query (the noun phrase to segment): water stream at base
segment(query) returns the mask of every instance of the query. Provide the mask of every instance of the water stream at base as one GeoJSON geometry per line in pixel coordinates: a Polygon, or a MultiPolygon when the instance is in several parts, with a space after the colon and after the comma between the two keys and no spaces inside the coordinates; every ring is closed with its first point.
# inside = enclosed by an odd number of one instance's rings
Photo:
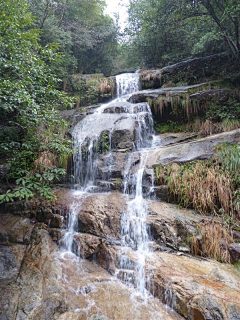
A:
{"type": "MultiPolygon", "coordinates": [[[[98,133],[96,128],[98,121],[104,121],[108,114],[106,111],[110,106],[120,102],[125,102],[125,106],[121,110],[127,117],[132,118],[136,121],[136,140],[132,148],[133,151],[138,151],[140,155],[140,162],[138,168],[134,174],[131,173],[131,160],[132,154],[129,155],[129,161],[126,165],[123,181],[123,192],[128,199],[127,204],[127,211],[122,215],[121,224],[121,247],[133,250],[138,256],[138,260],[133,270],[130,260],[125,255],[122,250],[119,253],[119,268],[116,273],[115,276],[132,288],[135,288],[132,298],[135,302],[136,297],[140,297],[145,305],[149,299],[154,299],[149,293],[150,282],[149,284],[145,272],[145,261],[147,256],[151,254],[149,247],[149,231],[147,227],[146,220],[148,210],[146,202],[143,196],[143,178],[146,162],[149,155],[149,149],[157,141],[153,137],[153,122],[149,106],[145,104],[137,106],[128,104],[126,102],[130,94],[139,90],[139,74],[124,74],[116,77],[117,87],[117,98],[113,101],[100,107],[94,111],[93,117],[89,116],[90,121],[84,124],[83,121],[76,128],[73,132],[75,147],[78,151],[74,156],[75,189],[78,196],[78,201],[72,204],[67,221],[66,232],[61,241],[62,260],[68,259],[73,252],[80,252],[80,248],[76,248],[74,242],[74,238],[78,231],[78,221],[77,212],[79,212],[81,205],[81,199],[85,199],[96,187],[96,181],[98,157],[98,150],[101,137],[98,133]],[[83,125],[89,128],[88,134],[83,134],[83,125]]],[[[111,135],[114,128],[109,126],[109,122],[106,120],[106,129],[108,133],[108,141],[110,148],[108,152],[110,160],[112,156],[112,140],[111,135]]],[[[150,319],[163,319],[155,315],[150,319]]],[[[75,290],[77,295],[79,292],[79,288],[75,290]]]]}

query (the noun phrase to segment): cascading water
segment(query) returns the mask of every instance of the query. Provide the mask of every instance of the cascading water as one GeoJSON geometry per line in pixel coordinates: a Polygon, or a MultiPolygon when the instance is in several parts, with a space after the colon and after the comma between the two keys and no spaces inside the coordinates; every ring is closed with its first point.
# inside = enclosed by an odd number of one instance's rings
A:
{"type": "Polygon", "coordinates": [[[73,203],[70,209],[70,212],[68,216],[67,223],[67,231],[64,235],[61,242],[63,251],[72,252],[73,246],[74,234],[77,232],[78,228],[78,221],[76,213],[76,208],[73,203]]]}
{"type": "Polygon", "coordinates": [[[126,95],[130,94],[139,90],[139,75],[136,71],[136,73],[127,73],[121,74],[116,76],[117,94],[117,98],[120,98],[126,95]]]}
{"type": "MultiPolygon", "coordinates": [[[[115,153],[119,150],[124,151],[116,141],[116,132],[130,123],[134,130],[131,145],[127,145],[126,163],[122,181],[122,191],[127,199],[127,210],[121,216],[121,248],[119,254],[118,269],[115,273],[115,282],[120,279],[132,289],[136,288],[132,297],[133,304],[147,305],[150,297],[149,292],[151,285],[147,278],[145,270],[146,258],[151,254],[149,248],[149,231],[146,222],[146,218],[148,214],[148,207],[143,195],[143,182],[145,174],[145,168],[153,138],[153,122],[150,109],[147,103],[134,105],[127,102],[129,95],[139,89],[139,74],[124,74],[116,77],[117,88],[117,98],[110,103],[101,106],[78,123],[72,131],[76,152],[74,156],[74,191],[79,199],[72,204],[66,224],[66,231],[61,241],[62,254],[61,258],[65,264],[70,254],[80,255],[81,243],[76,243],[75,238],[78,238],[78,222],[81,209],[82,201],[88,197],[92,191],[99,191],[98,187],[99,171],[98,164],[100,154],[105,152],[105,161],[109,171],[105,176],[106,180],[111,178],[111,167],[114,166],[115,153]],[[138,258],[133,265],[124,253],[125,249],[133,250],[138,258]],[[133,169],[134,157],[138,157],[137,167],[133,169]],[[122,127],[118,124],[123,122],[122,127]]],[[[84,293],[85,289],[73,284],[72,291],[77,295],[84,293]]],[[[83,312],[87,313],[95,303],[91,298],[83,312]]],[[[147,319],[163,319],[161,313],[154,313],[147,319]]],[[[136,310],[132,320],[142,319],[136,310]]],[[[68,277],[64,280],[69,285],[68,277]]],[[[90,290],[95,290],[94,284],[90,290]]],[[[75,260],[78,265],[80,260],[75,260]]],[[[149,191],[152,185],[150,181],[149,191]]],[[[69,265],[73,263],[68,260],[69,265]]]]}
{"type": "Polygon", "coordinates": [[[98,108],[95,112],[84,119],[75,127],[72,133],[74,140],[74,147],[76,151],[74,155],[74,168],[75,184],[77,185],[77,189],[86,190],[86,187],[91,188],[95,185],[97,173],[97,167],[98,155],[102,144],[107,142],[107,151],[111,153],[112,149],[116,147],[112,141],[112,135],[114,130],[118,130],[119,123],[124,119],[131,119],[135,124],[135,141],[132,142],[132,149],[135,150],[148,146],[153,134],[153,122],[150,109],[147,103],[140,104],[136,106],[126,102],[129,95],[139,89],[139,74],[135,73],[130,73],[117,76],[116,77],[118,96],[115,100],[98,108]],[[120,100],[125,104],[118,105],[120,100]]]}
{"type": "MultiPolygon", "coordinates": [[[[129,247],[138,252],[138,260],[134,272],[134,276],[130,273],[123,272],[124,277],[123,278],[125,282],[129,284],[133,284],[141,294],[142,296],[147,297],[148,295],[145,288],[146,287],[145,264],[145,258],[149,251],[148,244],[149,238],[149,234],[147,228],[146,221],[146,217],[148,212],[146,204],[143,197],[142,186],[143,177],[145,164],[148,154],[148,153],[142,154],[140,165],[138,170],[131,179],[131,184],[135,185],[130,190],[135,190],[135,194],[134,199],[129,199],[128,204],[128,208],[127,213],[123,214],[121,223],[122,235],[122,247],[129,247]]],[[[120,272],[120,276],[122,279],[122,270],[132,270],[131,262],[123,257],[121,252],[119,256],[120,262],[120,270],[117,271],[117,277],[120,272]]],[[[128,177],[126,184],[130,182],[128,177]]],[[[125,191],[130,189],[125,187],[125,191]]],[[[126,171],[127,176],[129,177],[129,175],[126,171]]],[[[131,197],[131,194],[128,195],[131,197]]]]}
{"type": "MultiPolygon", "coordinates": [[[[138,90],[139,88],[139,75],[136,73],[129,73],[116,76],[117,90],[117,99],[108,104],[104,105],[95,111],[95,113],[86,122],[82,121],[77,125],[73,132],[75,154],[73,159],[74,167],[74,175],[75,189],[79,190],[82,198],[84,198],[85,193],[93,191],[96,182],[97,170],[98,154],[101,142],[101,129],[98,133],[96,129],[97,128],[96,123],[99,121],[103,122],[103,126],[108,133],[109,153],[109,160],[111,163],[112,155],[111,156],[112,145],[111,138],[114,127],[111,122],[108,121],[107,116],[103,113],[110,104],[117,102],[121,99],[126,102],[126,98],[120,98],[124,95],[128,95],[138,90]]],[[[136,120],[136,142],[134,146],[134,149],[142,147],[146,144],[146,140],[152,135],[153,127],[151,115],[149,107],[145,105],[141,106],[136,110],[131,104],[130,107],[124,109],[128,117],[134,117],[136,120]]],[[[67,221],[67,230],[61,241],[62,249],[69,252],[72,251],[74,234],[77,230],[77,222],[76,213],[82,203],[78,201],[78,204],[72,204],[67,221]]]]}

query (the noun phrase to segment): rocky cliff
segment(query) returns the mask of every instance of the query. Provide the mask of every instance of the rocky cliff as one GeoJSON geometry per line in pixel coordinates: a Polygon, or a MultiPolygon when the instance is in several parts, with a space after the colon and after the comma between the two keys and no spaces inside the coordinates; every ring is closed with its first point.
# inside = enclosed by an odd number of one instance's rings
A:
{"type": "MultiPolygon", "coordinates": [[[[134,93],[127,99],[102,106],[95,106],[82,110],[66,111],[65,116],[71,118],[71,133],[75,140],[76,152],[73,160],[75,180],[70,189],[60,185],[55,191],[58,200],[49,203],[42,199],[1,205],[0,234],[0,286],[1,290],[0,305],[0,320],[27,320],[106,320],[147,319],[240,320],[240,272],[232,263],[220,263],[208,256],[209,246],[219,249],[221,254],[226,256],[229,262],[238,263],[240,258],[239,232],[229,233],[220,217],[200,214],[197,210],[181,209],[178,205],[167,203],[168,191],[165,185],[154,185],[154,167],[175,163],[179,164],[199,160],[209,159],[216,151],[215,147],[224,142],[240,144],[240,129],[200,138],[197,133],[175,133],[153,136],[153,124],[149,107],[145,101],[163,96],[168,99],[177,92],[183,94],[202,85],[155,90],[134,93]]],[[[233,94],[230,90],[223,95],[233,94]]]]}

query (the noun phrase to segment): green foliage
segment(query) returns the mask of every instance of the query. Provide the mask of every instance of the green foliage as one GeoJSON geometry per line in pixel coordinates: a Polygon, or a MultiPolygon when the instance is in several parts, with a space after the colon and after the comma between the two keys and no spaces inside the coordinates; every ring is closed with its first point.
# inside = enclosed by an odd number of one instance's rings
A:
{"type": "Polygon", "coordinates": [[[218,51],[216,49],[219,44],[221,45],[221,34],[220,32],[212,31],[212,30],[206,33],[207,34],[202,35],[198,42],[195,43],[193,47],[192,52],[194,54],[201,54],[207,52],[208,54],[218,51]],[[213,49],[213,48],[215,48],[214,52],[213,49]]]}
{"type": "Polygon", "coordinates": [[[107,153],[109,151],[110,147],[110,143],[109,134],[108,132],[104,132],[102,135],[100,140],[98,144],[98,153],[107,153]]]}
{"type": "Polygon", "coordinates": [[[90,82],[90,83],[83,80],[84,81],[79,82],[78,89],[79,87],[80,99],[80,105],[89,105],[98,103],[99,90],[98,89],[94,83],[90,82]]]}
{"type": "Polygon", "coordinates": [[[189,55],[190,49],[188,44],[185,40],[187,37],[187,29],[184,28],[176,12],[178,6],[177,2],[171,2],[171,5],[165,0],[144,0],[136,1],[132,0],[130,3],[129,16],[130,26],[128,33],[132,40],[131,44],[134,49],[134,54],[135,60],[137,59],[140,67],[149,66],[147,67],[163,65],[168,63],[172,63],[180,60],[189,55]]]}
{"type": "Polygon", "coordinates": [[[31,29],[33,19],[24,0],[12,0],[0,3],[0,77],[0,127],[4,129],[0,136],[0,145],[1,157],[8,162],[8,172],[7,179],[11,182],[16,181],[17,187],[1,196],[1,201],[10,201],[17,198],[26,200],[37,193],[49,197],[50,184],[64,172],[54,167],[61,164],[55,159],[59,156],[67,155],[71,153],[71,143],[64,138],[66,123],[61,120],[56,109],[60,107],[71,107],[72,101],[66,94],[57,90],[59,79],[52,73],[52,68],[60,63],[62,56],[56,53],[58,45],[50,45],[43,47],[39,45],[39,31],[31,29]],[[51,179],[46,177],[46,172],[55,178],[51,179]],[[47,156],[43,159],[43,154],[47,156]],[[39,167],[43,165],[44,169],[39,167]],[[6,133],[10,133],[7,137],[6,133]]]}
{"type": "Polygon", "coordinates": [[[60,168],[54,167],[50,167],[42,166],[42,172],[41,174],[30,171],[24,170],[16,170],[15,174],[21,177],[16,180],[16,186],[13,190],[9,189],[6,193],[0,196],[0,203],[7,202],[12,202],[17,199],[22,200],[28,201],[31,197],[32,198],[37,194],[41,196],[46,198],[47,200],[51,200],[56,198],[51,191],[51,186],[53,182],[59,181],[61,176],[65,175],[65,170],[60,168]]]}
{"type": "Polygon", "coordinates": [[[240,262],[238,262],[234,264],[235,268],[239,271],[237,272],[240,272],[240,262]]]}
{"type": "Polygon", "coordinates": [[[129,19],[130,24],[127,33],[128,35],[127,40],[131,39],[130,44],[125,47],[129,52],[135,52],[131,57],[140,68],[147,67],[162,67],[191,57],[197,55],[208,55],[228,50],[233,56],[235,60],[239,59],[240,41],[240,14],[239,5],[236,0],[219,1],[205,0],[192,1],[182,0],[178,1],[156,0],[130,0],[129,19]]]}
{"type": "Polygon", "coordinates": [[[157,133],[163,133],[170,132],[174,133],[182,131],[181,130],[181,126],[180,124],[169,120],[170,121],[168,121],[164,123],[158,124],[160,123],[155,123],[154,128],[155,129],[157,133]]]}
{"type": "Polygon", "coordinates": [[[112,61],[115,53],[117,30],[113,21],[109,16],[104,15],[105,1],[93,0],[70,1],[64,0],[48,1],[50,0],[28,0],[31,12],[35,15],[36,19],[35,23],[35,27],[41,29],[41,44],[44,45],[55,42],[60,45],[59,51],[63,53],[64,57],[63,63],[56,69],[57,73],[61,78],[70,73],[90,73],[103,72],[110,75],[112,68],[112,61]]]}
{"type": "Polygon", "coordinates": [[[206,114],[206,118],[211,120],[215,122],[219,122],[227,119],[229,120],[236,119],[240,119],[240,102],[236,100],[232,99],[229,100],[225,102],[218,102],[218,101],[210,103],[207,109],[206,114]]]}
{"type": "Polygon", "coordinates": [[[216,147],[217,151],[216,157],[219,162],[221,163],[223,170],[230,172],[231,176],[233,180],[236,185],[240,185],[240,147],[237,145],[232,145],[228,143],[223,143],[216,147]]]}

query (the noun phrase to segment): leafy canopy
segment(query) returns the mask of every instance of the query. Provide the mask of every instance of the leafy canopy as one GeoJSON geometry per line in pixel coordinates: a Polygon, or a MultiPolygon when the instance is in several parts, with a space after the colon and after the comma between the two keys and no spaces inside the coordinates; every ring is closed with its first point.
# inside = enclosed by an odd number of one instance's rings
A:
{"type": "Polygon", "coordinates": [[[69,155],[71,147],[64,137],[64,129],[66,125],[58,116],[57,108],[71,106],[71,100],[64,93],[57,90],[59,80],[52,72],[52,68],[61,62],[61,56],[55,53],[59,46],[53,44],[45,47],[39,45],[39,31],[31,28],[34,19],[24,0],[8,0],[0,3],[0,127],[1,131],[0,138],[0,152],[2,161],[8,161],[8,173],[7,178],[11,181],[15,180],[18,185],[17,189],[8,190],[7,195],[0,196],[0,201],[18,198],[30,198],[37,192],[50,196],[50,182],[65,172],[57,169],[58,164],[55,158],[61,152],[69,155]],[[44,153],[49,155],[51,162],[37,161],[44,153]],[[56,146],[51,148],[51,144],[54,139],[56,146]]]}
{"type": "Polygon", "coordinates": [[[112,19],[108,16],[104,15],[105,1],[93,0],[37,0],[28,0],[31,12],[36,16],[35,26],[41,30],[41,44],[45,45],[49,43],[55,42],[60,44],[60,50],[64,55],[64,59],[62,65],[57,70],[58,74],[63,77],[70,73],[91,73],[102,72],[110,75],[112,67],[112,61],[115,54],[115,48],[117,44],[117,29],[112,19]]]}
{"type": "Polygon", "coordinates": [[[129,45],[123,49],[128,49],[129,55],[134,51],[134,61],[138,63],[138,67],[160,67],[199,55],[208,55],[224,51],[228,51],[234,60],[239,60],[240,52],[240,5],[238,0],[199,0],[195,1],[183,0],[130,0],[129,15],[129,27],[127,33],[131,40],[129,45]]]}

